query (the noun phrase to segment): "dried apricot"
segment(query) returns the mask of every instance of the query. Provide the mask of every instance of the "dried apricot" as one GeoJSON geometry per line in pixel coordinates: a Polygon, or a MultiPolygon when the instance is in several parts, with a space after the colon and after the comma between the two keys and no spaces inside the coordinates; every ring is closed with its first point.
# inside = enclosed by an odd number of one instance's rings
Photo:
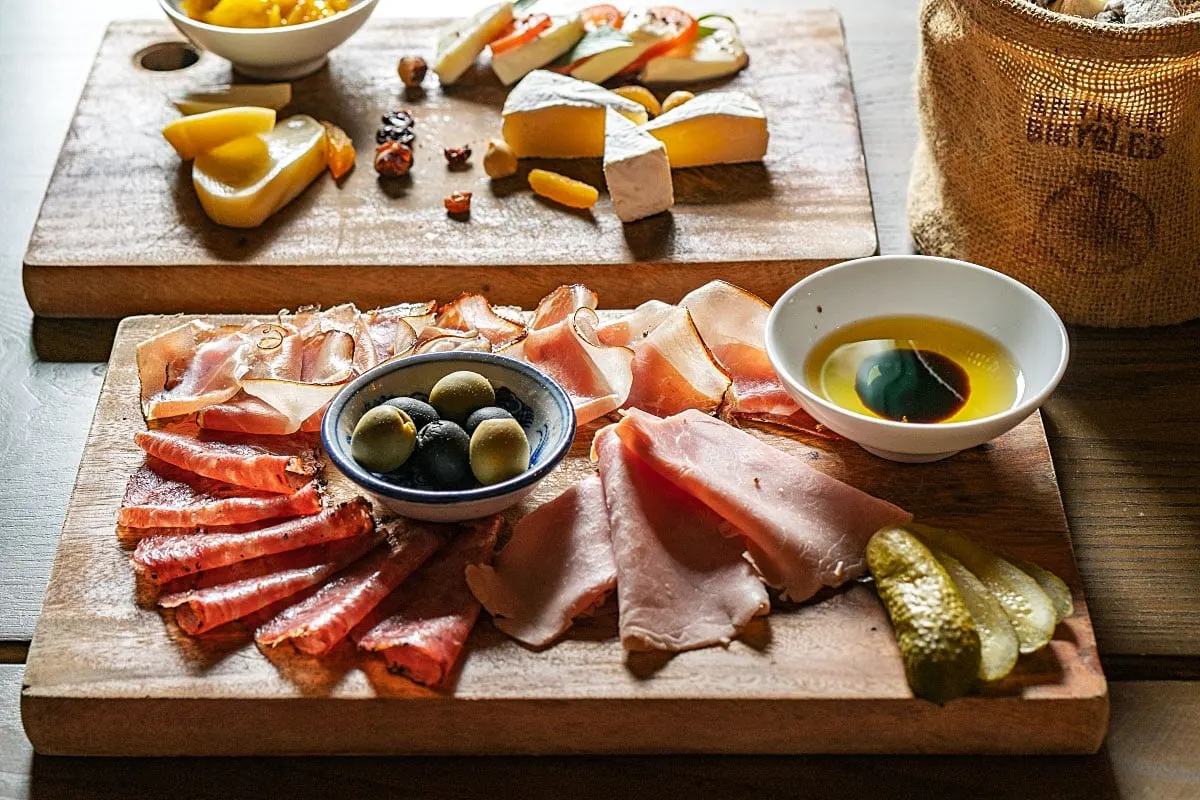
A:
{"type": "Polygon", "coordinates": [[[377,147],[374,162],[374,167],[381,177],[401,177],[407,174],[412,166],[413,154],[410,146],[397,142],[388,142],[377,147]]]}
{"type": "Polygon", "coordinates": [[[335,179],[339,179],[351,170],[355,164],[356,152],[352,141],[345,131],[338,126],[326,121],[320,121],[326,132],[326,143],[325,148],[328,168],[335,179]]]}
{"type": "Polygon", "coordinates": [[[695,95],[691,92],[684,90],[678,90],[670,93],[665,99],[662,104],[662,112],[665,113],[695,98],[695,95]]]}
{"type": "Polygon", "coordinates": [[[457,217],[463,217],[469,215],[471,207],[472,192],[459,191],[453,193],[444,200],[444,205],[448,214],[457,217]]]}
{"type": "Polygon", "coordinates": [[[644,107],[653,116],[659,115],[662,111],[660,104],[656,97],[646,87],[639,85],[621,86],[613,90],[616,94],[638,103],[644,107]]]}
{"type": "Polygon", "coordinates": [[[535,193],[566,206],[579,209],[586,209],[592,207],[598,199],[599,193],[597,189],[587,184],[560,174],[540,169],[533,169],[529,174],[529,184],[535,193]]]}

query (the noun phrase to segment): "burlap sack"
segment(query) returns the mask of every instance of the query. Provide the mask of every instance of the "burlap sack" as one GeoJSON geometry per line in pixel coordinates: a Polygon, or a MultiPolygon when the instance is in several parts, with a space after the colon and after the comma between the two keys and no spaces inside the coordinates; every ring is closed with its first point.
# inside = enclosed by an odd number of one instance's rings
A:
{"type": "MultiPolygon", "coordinates": [[[[1166,324],[1200,317],[1200,15],[1150,25],[1110,26],[1054,14],[1022,0],[922,0],[920,57],[916,88],[921,131],[909,189],[909,222],[920,251],[971,261],[1005,272],[1037,290],[1070,322],[1115,327],[1166,324]]],[[[1187,12],[1200,9],[1200,0],[1179,4],[1187,12]]]]}

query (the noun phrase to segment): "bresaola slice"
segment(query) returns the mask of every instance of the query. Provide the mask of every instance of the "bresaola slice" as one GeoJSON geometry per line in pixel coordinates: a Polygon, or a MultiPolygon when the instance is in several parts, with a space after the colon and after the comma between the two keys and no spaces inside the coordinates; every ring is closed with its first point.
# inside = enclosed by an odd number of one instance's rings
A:
{"type": "Polygon", "coordinates": [[[134,441],[149,455],[173,465],[216,480],[261,491],[291,494],[309,482],[316,473],[319,463],[315,442],[308,436],[276,437],[230,436],[215,432],[203,432],[197,437],[186,433],[162,430],[136,432],[134,441]]]}
{"type": "Polygon", "coordinates": [[[473,594],[490,613],[497,628],[532,647],[545,647],[567,630],[575,618],[593,611],[616,585],[617,578],[603,489],[599,477],[588,477],[521,519],[514,528],[513,535],[491,564],[468,565],[465,578],[473,594]]]}
{"type": "Polygon", "coordinates": [[[870,536],[881,527],[909,522],[913,515],[831,477],[747,433],[697,411],[687,411],[664,420],[634,409],[612,429],[626,446],[664,478],[707,505],[727,522],[730,535],[740,535],[765,580],[796,602],[807,600],[823,586],[835,587],[865,573],[865,545],[870,536]]]}
{"type": "Polygon", "coordinates": [[[620,637],[624,649],[678,651],[728,643],[754,616],[770,611],[765,587],[743,556],[743,544],[722,534],[722,520],[713,511],[649,467],[609,428],[597,435],[596,448],[612,534],[612,546],[617,567],[620,637]]]}
{"type": "Polygon", "coordinates": [[[316,482],[310,482],[294,494],[279,494],[243,488],[202,476],[148,456],[146,462],[129,479],[118,519],[118,525],[135,528],[174,527],[194,527],[244,524],[269,519],[311,515],[321,510],[322,503],[316,482]]]}

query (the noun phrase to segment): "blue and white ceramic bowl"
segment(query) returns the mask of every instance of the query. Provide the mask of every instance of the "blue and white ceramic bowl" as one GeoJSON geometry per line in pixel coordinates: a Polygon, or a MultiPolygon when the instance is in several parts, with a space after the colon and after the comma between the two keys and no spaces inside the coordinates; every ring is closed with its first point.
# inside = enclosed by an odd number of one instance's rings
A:
{"type": "Polygon", "coordinates": [[[453,522],[479,518],[502,511],[520,502],[543,480],[568,453],[575,435],[576,417],[568,394],[553,379],[525,363],[491,353],[451,352],[413,356],[375,366],[341,390],[332,400],[323,421],[321,434],[324,446],[334,466],[375,501],[402,516],[430,522],[453,522]],[[496,388],[506,387],[531,409],[534,421],[525,430],[530,446],[530,468],[521,475],[495,485],[463,490],[438,491],[403,487],[390,482],[360,467],[350,455],[351,434],[360,417],[368,410],[392,398],[422,392],[427,394],[441,377],[459,370],[471,370],[487,378],[496,388]]]}

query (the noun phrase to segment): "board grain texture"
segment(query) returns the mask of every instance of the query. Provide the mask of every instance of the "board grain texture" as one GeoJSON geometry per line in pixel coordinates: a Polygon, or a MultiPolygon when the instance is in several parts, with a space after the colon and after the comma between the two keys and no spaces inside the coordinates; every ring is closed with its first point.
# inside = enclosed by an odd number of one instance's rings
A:
{"type": "Polygon", "coordinates": [[[759,99],[768,114],[771,139],[765,162],[675,171],[676,208],[670,213],[622,226],[605,195],[593,211],[573,212],[533,196],[525,178],[531,165],[548,166],[602,187],[599,160],[529,161],[515,177],[489,182],[480,165],[486,142],[499,134],[504,89],[486,66],[476,66],[459,85],[443,90],[431,75],[419,97],[405,96],[395,70],[399,55],[430,52],[443,20],[374,20],[332,56],[328,68],[295,83],[293,102],[279,117],[302,112],[342,125],[358,145],[357,167],[338,184],[327,173],[261,228],[242,230],[220,227],[205,217],[191,185],[191,166],[181,162],[157,131],[178,114],[166,100],[170,92],[232,80],[228,63],[206,53],[192,68],[156,73],[135,66],[135,55],[152,44],[178,37],[164,22],[116,22],[108,30],[72,123],[24,257],[24,283],[29,304],[38,316],[113,317],[144,313],[269,312],[306,303],[354,301],[366,309],[399,294],[445,296],[479,290],[498,303],[531,306],[555,286],[584,279],[616,307],[630,307],[653,296],[670,302],[713,278],[729,279],[771,301],[802,276],[822,266],[877,252],[876,232],[840,16],[831,10],[738,15],[752,64],[721,87],[743,89],[759,99]],[[374,136],[382,112],[407,107],[416,117],[415,163],[407,178],[381,181],[373,170],[374,136]],[[470,221],[449,219],[441,201],[458,189],[474,192],[470,221]],[[441,149],[467,143],[476,150],[473,167],[449,172],[441,149]]]}
{"type": "MultiPolygon", "coordinates": [[[[452,693],[440,694],[387,674],[379,660],[358,656],[347,643],[322,660],[282,651],[264,657],[243,634],[201,642],[180,635],[170,618],[136,604],[134,573],[116,539],[114,522],[127,477],[143,459],[132,437],[142,427],[134,353],[135,343],[185,318],[139,317],[122,322],[85,450],[27,665],[22,694],[22,716],[30,740],[40,753],[113,755],[479,753],[1083,753],[1097,750],[1107,727],[1108,697],[1040,418],[1035,415],[994,443],[933,465],[894,465],[841,440],[801,441],[776,431],[753,431],[829,473],[904,506],[926,521],[962,529],[1055,571],[1073,587],[1076,613],[1061,625],[1049,649],[1023,659],[1011,677],[980,694],[939,707],[912,697],[886,615],[868,585],[856,584],[798,608],[784,608],[754,622],[734,644],[671,656],[623,653],[611,612],[582,623],[557,645],[538,654],[511,642],[484,618],[476,628],[452,693]]],[[[569,457],[510,518],[518,516],[595,469],[587,457],[593,427],[581,432],[569,457]]],[[[326,474],[337,492],[338,475],[326,474]]]]}

